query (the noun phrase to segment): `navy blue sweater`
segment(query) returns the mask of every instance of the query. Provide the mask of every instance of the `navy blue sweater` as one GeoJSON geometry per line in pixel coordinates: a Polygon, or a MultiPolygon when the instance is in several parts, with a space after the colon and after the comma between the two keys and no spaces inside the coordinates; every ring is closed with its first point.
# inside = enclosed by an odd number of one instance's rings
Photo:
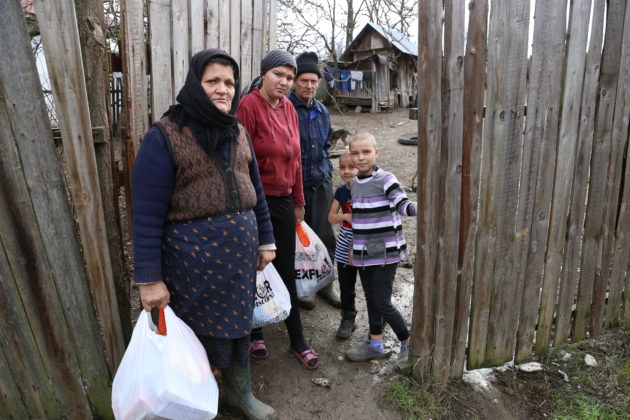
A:
{"type": "MultiPolygon", "coordinates": [[[[146,134],[142,142],[133,168],[132,181],[132,215],[135,283],[150,283],[162,280],[161,261],[161,244],[164,227],[174,185],[175,169],[173,165],[166,140],[158,128],[153,126],[146,134]]],[[[258,170],[257,162],[254,157],[249,164],[249,173],[256,192],[257,204],[253,209],[256,215],[259,235],[259,245],[274,244],[273,231],[258,170]]],[[[229,153],[229,143],[220,153],[226,163],[229,153]]]]}

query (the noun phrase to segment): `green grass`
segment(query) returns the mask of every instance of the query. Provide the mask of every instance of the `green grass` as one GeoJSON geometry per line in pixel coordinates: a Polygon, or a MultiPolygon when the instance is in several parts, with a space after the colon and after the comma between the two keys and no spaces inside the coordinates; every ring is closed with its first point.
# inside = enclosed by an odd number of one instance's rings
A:
{"type": "MultiPolygon", "coordinates": [[[[549,394],[553,402],[553,410],[550,417],[559,420],[630,420],[630,358],[626,351],[621,347],[604,350],[593,345],[576,344],[562,347],[572,355],[571,359],[563,369],[569,375],[570,383],[565,383],[552,389],[549,394]],[[591,367],[585,365],[584,357],[587,353],[595,357],[599,366],[591,367]]],[[[628,344],[630,335],[627,331],[621,331],[622,339],[628,344]]]]}
{"type": "Polygon", "coordinates": [[[419,420],[439,417],[446,412],[443,402],[438,393],[432,391],[428,385],[418,382],[406,376],[402,376],[396,378],[388,387],[379,400],[380,407],[391,409],[400,413],[407,420],[419,420]]]}

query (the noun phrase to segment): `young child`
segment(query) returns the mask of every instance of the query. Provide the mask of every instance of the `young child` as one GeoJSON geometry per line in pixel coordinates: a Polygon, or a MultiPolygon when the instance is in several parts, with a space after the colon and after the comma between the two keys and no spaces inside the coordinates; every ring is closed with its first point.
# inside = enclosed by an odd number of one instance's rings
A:
{"type": "Polygon", "coordinates": [[[339,160],[339,168],[341,179],[345,182],[337,187],[328,214],[328,221],[332,224],[342,223],[337,237],[334,257],[337,262],[337,266],[342,309],[342,319],[337,331],[336,336],[341,339],[348,339],[355,328],[356,309],[355,304],[355,287],[357,272],[357,268],[350,265],[349,256],[352,243],[352,226],[350,182],[358,174],[348,151],[341,153],[339,160]]]}
{"type": "Polygon", "coordinates": [[[368,341],[355,346],[346,352],[346,358],[351,361],[363,361],[387,357],[392,353],[384,351],[382,336],[384,320],[390,325],[401,343],[398,363],[404,363],[408,360],[409,340],[409,331],[401,314],[391,302],[392,289],[398,262],[408,255],[400,216],[417,216],[417,203],[409,201],[394,175],[377,167],[376,160],[380,153],[373,135],[366,133],[359,133],[350,140],[350,156],[359,173],[351,182],[353,243],[351,256],[353,265],[358,267],[367,305],[370,332],[368,341]]]}

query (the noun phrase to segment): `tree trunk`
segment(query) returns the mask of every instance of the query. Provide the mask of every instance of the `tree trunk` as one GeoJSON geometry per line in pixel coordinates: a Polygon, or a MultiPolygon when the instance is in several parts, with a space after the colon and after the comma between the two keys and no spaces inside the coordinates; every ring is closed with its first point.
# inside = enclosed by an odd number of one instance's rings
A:
{"type": "Polygon", "coordinates": [[[347,13],[346,36],[346,40],[345,45],[346,49],[348,48],[353,39],[353,34],[356,23],[354,11],[353,6],[353,0],[347,0],[347,13]]]}

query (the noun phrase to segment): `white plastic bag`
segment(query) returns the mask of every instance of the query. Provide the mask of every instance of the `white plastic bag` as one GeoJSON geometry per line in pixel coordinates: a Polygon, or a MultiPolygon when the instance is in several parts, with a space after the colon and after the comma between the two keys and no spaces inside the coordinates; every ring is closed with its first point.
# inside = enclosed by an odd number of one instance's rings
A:
{"type": "Polygon", "coordinates": [[[161,418],[183,420],[202,420],[214,418],[217,414],[218,398],[218,387],[211,371],[206,352],[193,331],[167,306],[163,311],[166,328],[166,336],[159,335],[148,311],[142,311],[135,326],[131,340],[115,376],[112,387],[112,406],[116,420],[130,420],[154,418],[161,418]]]}
{"type": "Polygon", "coordinates": [[[298,297],[302,297],[311,296],[332,282],[335,277],[335,273],[331,259],[326,248],[321,240],[304,221],[296,225],[296,241],[295,264],[297,293],[298,297]]]}
{"type": "Polygon", "coordinates": [[[288,317],[291,309],[290,296],[288,291],[282,279],[275,268],[272,263],[268,263],[262,271],[257,271],[256,288],[256,292],[252,324],[252,328],[257,328],[282,321],[288,317]]]}

